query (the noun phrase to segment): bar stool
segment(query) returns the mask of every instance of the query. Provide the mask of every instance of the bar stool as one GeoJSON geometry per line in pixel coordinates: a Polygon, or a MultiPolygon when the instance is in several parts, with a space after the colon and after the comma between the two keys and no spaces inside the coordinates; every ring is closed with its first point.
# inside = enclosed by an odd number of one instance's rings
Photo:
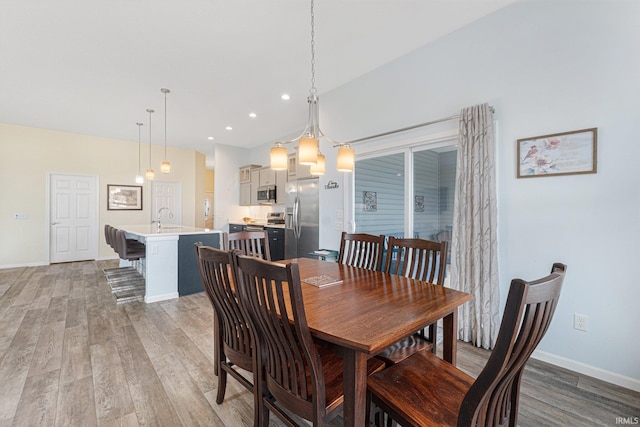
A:
{"type": "Polygon", "coordinates": [[[116,251],[120,257],[122,259],[131,261],[138,260],[145,257],[146,250],[146,246],[142,243],[132,239],[126,239],[125,232],[122,230],[116,229],[115,236],[116,236],[115,241],[116,251]]]}

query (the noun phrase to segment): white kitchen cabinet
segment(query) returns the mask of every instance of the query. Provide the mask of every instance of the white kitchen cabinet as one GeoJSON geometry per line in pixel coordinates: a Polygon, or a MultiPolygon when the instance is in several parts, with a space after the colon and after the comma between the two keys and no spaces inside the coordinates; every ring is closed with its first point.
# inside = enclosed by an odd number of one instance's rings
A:
{"type": "Polygon", "coordinates": [[[257,197],[257,190],[260,184],[260,170],[256,169],[251,171],[251,182],[250,197],[251,205],[255,206],[259,205],[257,197]]]}
{"type": "Polygon", "coordinates": [[[247,206],[251,205],[251,192],[252,186],[250,182],[248,183],[241,183],[240,186],[239,205],[242,206],[247,206]]]}
{"type": "Polygon", "coordinates": [[[276,171],[276,193],[277,205],[286,205],[287,202],[286,197],[286,184],[288,179],[286,169],[281,171],[276,171]]]}
{"type": "Polygon", "coordinates": [[[262,166],[256,165],[247,165],[239,168],[239,181],[241,184],[246,183],[250,183],[251,181],[251,174],[252,170],[260,168],[262,166]]]}
{"type": "Polygon", "coordinates": [[[310,172],[311,166],[309,165],[302,165],[298,162],[297,157],[297,153],[292,153],[288,155],[288,180],[291,181],[299,179],[311,178],[313,177],[310,172]]]}
{"type": "Polygon", "coordinates": [[[259,186],[263,186],[276,185],[276,171],[275,171],[268,167],[266,167],[259,170],[259,186]]]}

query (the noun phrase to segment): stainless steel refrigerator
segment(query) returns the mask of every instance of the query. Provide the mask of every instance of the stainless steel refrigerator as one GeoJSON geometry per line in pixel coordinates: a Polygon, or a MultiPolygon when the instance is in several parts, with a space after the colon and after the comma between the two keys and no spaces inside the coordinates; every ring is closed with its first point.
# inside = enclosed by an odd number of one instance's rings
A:
{"type": "Polygon", "coordinates": [[[319,249],[319,185],[317,177],[309,179],[304,179],[287,183],[287,204],[285,220],[285,257],[286,259],[307,257],[309,253],[319,249]]]}

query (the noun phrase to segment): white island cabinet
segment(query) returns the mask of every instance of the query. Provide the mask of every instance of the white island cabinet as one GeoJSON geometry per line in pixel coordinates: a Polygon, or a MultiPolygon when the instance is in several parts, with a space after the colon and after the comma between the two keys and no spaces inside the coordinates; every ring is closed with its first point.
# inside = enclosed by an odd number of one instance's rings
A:
{"type": "Polygon", "coordinates": [[[145,279],[145,293],[144,302],[150,303],[179,297],[203,290],[196,261],[194,243],[201,242],[205,245],[221,248],[221,231],[168,224],[159,229],[154,225],[146,224],[117,226],[125,231],[127,238],[134,239],[144,243],[146,248],[145,258],[135,263],[136,267],[145,279]]]}

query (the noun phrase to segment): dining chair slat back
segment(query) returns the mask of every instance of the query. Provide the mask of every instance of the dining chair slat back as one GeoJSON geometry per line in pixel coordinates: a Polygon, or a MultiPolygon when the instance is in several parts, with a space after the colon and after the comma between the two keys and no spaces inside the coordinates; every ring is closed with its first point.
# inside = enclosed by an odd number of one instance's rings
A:
{"type": "Polygon", "coordinates": [[[468,426],[517,426],[520,384],[525,364],[548,329],[558,302],[567,267],[560,263],[554,263],[550,274],[538,280],[528,282],[520,279],[512,280],[495,346],[484,368],[475,380],[465,373],[428,352],[420,352],[368,379],[368,395],[373,403],[402,425],[421,426],[433,425],[468,426]]]}
{"type": "MultiPolygon", "coordinates": [[[[254,369],[260,379],[256,379],[257,392],[262,398],[260,404],[261,426],[268,426],[271,411],[288,425],[300,425],[287,411],[312,422],[315,427],[325,425],[341,411],[343,397],[342,373],[344,364],[339,356],[314,342],[307,323],[303,302],[301,283],[297,264],[291,262],[285,266],[256,258],[235,253],[233,257],[241,296],[241,302],[249,315],[253,329],[257,331],[259,350],[256,354],[254,369]]],[[[374,369],[381,369],[383,363],[379,363],[374,369]]]]}
{"type": "MultiPolygon", "coordinates": [[[[240,368],[253,373],[253,357],[255,345],[255,338],[251,329],[248,317],[241,308],[232,278],[231,263],[232,265],[231,251],[226,251],[196,243],[195,247],[199,270],[204,289],[214,309],[214,356],[215,371],[218,376],[218,383],[216,403],[220,404],[224,401],[228,373],[249,390],[254,391],[254,384],[236,369],[240,368]]],[[[258,423],[258,414],[255,410],[254,421],[258,423]]]]}
{"type": "Polygon", "coordinates": [[[382,267],[382,261],[385,235],[378,236],[362,233],[357,233],[351,234],[343,232],[341,236],[340,248],[338,258],[339,263],[365,269],[380,271],[382,267]]]}
{"type": "Polygon", "coordinates": [[[246,255],[260,258],[271,261],[271,258],[269,244],[269,240],[267,231],[240,231],[242,232],[226,233],[223,234],[223,249],[228,250],[236,250],[246,255]]]}
{"type": "MultiPolygon", "coordinates": [[[[440,285],[444,283],[447,259],[447,242],[437,242],[416,238],[398,238],[391,236],[389,239],[384,271],[390,274],[399,275],[440,285]]],[[[419,351],[430,350],[435,354],[437,350],[437,321],[427,327],[387,348],[376,356],[389,365],[393,365],[419,351]]]]}
{"type": "Polygon", "coordinates": [[[390,237],[388,245],[388,254],[393,253],[393,256],[387,256],[384,271],[388,273],[425,281],[436,284],[442,285],[444,281],[446,270],[447,241],[437,242],[416,238],[400,238],[390,237]]]}

